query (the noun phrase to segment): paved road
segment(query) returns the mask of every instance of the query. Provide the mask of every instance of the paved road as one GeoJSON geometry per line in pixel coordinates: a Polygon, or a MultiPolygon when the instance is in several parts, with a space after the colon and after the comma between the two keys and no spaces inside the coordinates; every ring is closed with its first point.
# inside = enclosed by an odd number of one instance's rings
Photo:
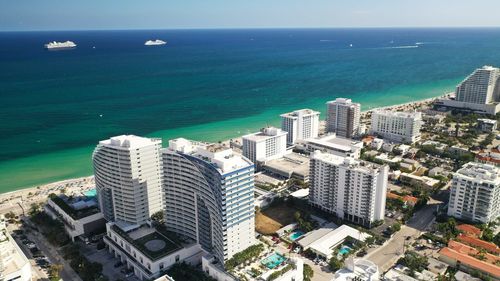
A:
{"type": "MultiPolygon", "coordinates": [[[[42,253],[46,255],[50,261],[54,264],[60,264],[64,266],[60,274],[61,278],[65,281],[81,281],[81,278],[77,274],[70,266],[68,262],[62,258],[62,257],[52,244],[50,244],[40,232],[31,231],[30,233],[26,233],[27,237],[35,243],[42,253]]],[[[31,221],[27,222],[32,225],[31,221]]]]}
{"type": "Polygon", "coordinates": [[[420,210],[410,219],[406,225],[402,226],[401,230],[399,231],[381,247],[370,249],[368,254],[364,257],[378,265],[380,272],[384,272],[391,268],[403,254],[404,252],[405,245],[411,245],[435,219],[434,212],[441,203],[440,201],[435,201],[431,199],[429,203],[425,207],[420,210]]]}

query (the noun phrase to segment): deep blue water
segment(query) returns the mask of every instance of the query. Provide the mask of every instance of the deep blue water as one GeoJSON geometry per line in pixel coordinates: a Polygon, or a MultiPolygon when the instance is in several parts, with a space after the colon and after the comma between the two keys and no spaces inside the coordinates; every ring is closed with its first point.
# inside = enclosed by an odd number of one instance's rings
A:
{"type": "Polygon", "coordinates": [[[90,173],[90,151],[99,140],[120,134],[156,135],[166,139],[181,135],[198,139],[214,141],[278,122],[278,114],[283,111],[307,107],[322,110],[326,101],[340,96],[352,98],[367,107],[403,102],[438,95],[453,88],[462,78],[476,68],[486,64],[500,65],[500,29],[270,29],[248,30],[235,30],[87,31],[71,32],[22,32],[0,33],[0,179],[0,186],[6,190],[32,184],[90,173]],[[75,50],[47,51],[42,45],[53,40],[73,40],[78,46],[75,50]],[[142,44],[147,40],[157,38],[168,41],[167,46],[147,47],[142,44]],[[72,171],[60,170],[51,177],[52,169],[60,165],[72,171]],[[72,149],[82,152],[72,158],[72,149]],[[64,159],[55,158],[58,153],[64,153],[64,159]]]}

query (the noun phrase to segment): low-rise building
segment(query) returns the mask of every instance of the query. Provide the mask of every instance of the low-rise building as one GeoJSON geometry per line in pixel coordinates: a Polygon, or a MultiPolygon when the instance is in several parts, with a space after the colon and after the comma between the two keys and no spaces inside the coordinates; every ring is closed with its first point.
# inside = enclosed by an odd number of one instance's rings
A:
{"type": "Polygon", "coordinates": [[[382,154],[375,156],[375,159],[384,163],[393,164],[401,163],[400,162],[404,160],[399,156],[390,157],[389,155],[384,153],[385,154],[382,154]]]}
{"type": "Polygon", "coordinates": [[[449,146],[445,144],[440,142],[429,140],[428,140],[424,142],[423,141],[422,146],[433,146],[436,150],[440,152],[444,152],[448,147],[449,146]]]}
{"type": "Polygon", "coordinates": [[[380,280],[380,274],[377,265],[370,261],[365,259],[356,259],[349,257],[345,263],[345,267],[335,272],[335,278],[331,281],[349,281],[353,280],[364,281],[375,281],[380,280]]]}
{"type": "Polygon", "coordinates": [[[435,177],[439,176],[446,177],[451,173],[447,171],[444,168],[440,167],[435,167],[431,169],[430,169],[428,173],[429,176],[431,177],[435,177]]]}
{"type": "Polygon", "coordinates": [[[396,145],[392,143],[386,142],[384,142],[382,146],[382,150],[386,152],[393,152],[394,149],[396,145]]]}
{"type": "Polygon", "coordinates": [[[302,145],[306,151],[310,153],[314,152],[315,150],[319,150],[340,156],[347,157],[360,158],[361,149],[363,148],[363,142],[340,137],[338,137],[334,134],[332,134],[318,139],[310,139],[302,141],[301,147],[302,145]]]}
{"type": "Polygon", "coordinates": [[[6,228],[6,224],[3,215],[0,219],[0,280],[32,281],[32,274],[31,276],[32,268],[30,262],[26,256],[17,244],[6,228]]]}
{"type": "Polygon", "coordinates": [[[497,122],[496,120],[486,119],[477,119],[478,123],[477,125],[479,130],[490,133],[491,132],[495,132],[493,131],[497,130],[497,122]]]}
{"type": "Polygon", "coordinates": [[[340,245],[349,237],[359,241],[364,242],[370,235],[353,228],[346,225],[342,225],[339,227],[333,224],[327,224],[327,225],[308,233],[299,240],[298,243],[304,250],[310,249],[319,256],[329,259],[332,257],[333,251],[336,247],[340,245]]]}
{"type": "Polygon", "coordinates": [[[484,275],[488,276],[494,280],[500,280],[500,266],[496,265],[500,260],[500,258],[496,255],[482,253],[478,250],[474,248],[458,242],[450,240],[447,247],[444,248],[439,251],[439,259],[451,266],[458,269],[469,273],[474,272],[478,272],[484,275]]]}
{"type": "Polygon", "coordinates": [[[53,218],[62,222],[67,233],[74,242],[76,238],[86,239],[93,235],[105,232],[105,226],[106,222],[102,214],[99,210],[98,205],[94,196],[83,196],[69,197],[65,195],[59,195],[51,194],[44,208],[47,214],[53,218]]]}
{"type": "Polygon", "coordinates": [[[205,253],[199,244],[186,241],[182,242],[169,235],[165,232],[146,225],[140,226],[121,225],[112,222],[106,224],[107,234],[104,238],[105,243],[108,247],[109,252],[125,264],[127,268],[132,269],[135,275],[141,280],[148,280],[160,277],[164,271],[168,269],[176,263],[185,262],[189,264],[196,265],[201,262],[201,258],[205,253]]]}
{"type": "Polygon", "coordinates": [[[370,148],[377,150],[381,149],[384,142],[384,140],[383,139],[375,138],[371,141],[370,146],[372,147],[370,148]]]}
{"type": "Polygon", "coordinates": [[[500,150],[497,148],[493,148],[489,150],[483,150],[476,154],[476,161],[482,163],[494,165],[498,167],[500,167],[500,150]]]}
{"type": "Polygon", "coordinates": [[[401,173],[400,177],[400,181],[407,184],[414,186],[418,186],[424,188],[431,189],[435,187],[439,184],[440,181],[436,179],[425,176],[418,176],[413,174],[405,173],[401,173]]]}
{"type": "Polygon", "coordinates": [[[461,224],[457,226],[456,227],[456,228],[467,236],[472,237],[476,237],[476,238],[480,237],[482,233],[481,229],[469,224],[461,224]]]}
{"type": "Polygon", "coordinates": [[[286,179],[295,178],[307,182],[309,181],[309,165],[310,161],[309,157],[301,154],[295,153],[290,153],[281,158],[268,161],[263,165],[262,169],[269,173],[282,177],[286,179]]]}
{"type": "Polygon", "coordinates": [[[396,151],[400,153],[402,155],[406,155],[411,148],[411,146],[410,145],[402,144],[396,147],[396,151]]]}

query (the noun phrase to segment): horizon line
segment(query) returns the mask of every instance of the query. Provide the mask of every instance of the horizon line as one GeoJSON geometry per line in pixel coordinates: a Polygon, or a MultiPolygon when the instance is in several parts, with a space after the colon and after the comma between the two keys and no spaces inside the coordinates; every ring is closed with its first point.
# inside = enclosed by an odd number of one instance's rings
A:
{"type": "Polygon", "coordinates": [[[493,29],[500,28],[500,26],[376,26],[368,27],[340,26],[338,27],[205,27],[186,27],[164,28],[116,28],[76,29],[22,29],[0,30],[1,33],[16,32],[53,32],[76,31],[144,31],[177,30],[267,30],[279,30],[302,29],[374,29],[493,29]]]}

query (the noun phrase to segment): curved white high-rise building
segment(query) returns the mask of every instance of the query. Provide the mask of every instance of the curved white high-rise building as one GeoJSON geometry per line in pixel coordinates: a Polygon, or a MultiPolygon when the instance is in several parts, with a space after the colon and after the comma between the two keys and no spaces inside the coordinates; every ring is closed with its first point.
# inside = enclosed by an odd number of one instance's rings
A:
{"type": "Polygon", "coordinates": [[[129,135],[122,135],[101,141],[94,151],[93,156],[94,173],[100,208],[107,220],[134,225],[140,225],[146,222],[154,213],[162,210],[162,172],[160,156],[161,139],[153,139],[129,135]]]}
{"type": "Polygon", "coordinates": [[[162,151],[164,173],[165,219],[167,229],[197,242],[206,250],[210,252],[222,262],[230,258],[236,253],[242,251],[255,243],[254,219],[254,182],[253,178],[254,166],[252,162],[246,158],[233,152],[230,148],[215,144],[210,144],[195,142],[180,138],[169,141],[169,148],[162,151]]]}

